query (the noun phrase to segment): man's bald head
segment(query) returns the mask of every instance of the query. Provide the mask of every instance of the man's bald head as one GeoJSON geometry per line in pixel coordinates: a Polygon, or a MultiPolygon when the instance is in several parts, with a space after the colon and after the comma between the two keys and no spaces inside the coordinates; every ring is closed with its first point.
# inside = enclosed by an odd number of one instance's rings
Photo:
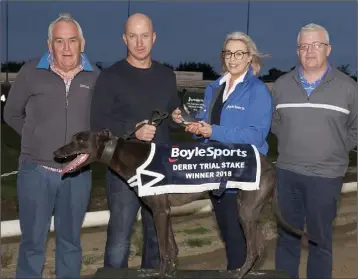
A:
{"type": "Polygon", "coordinates": [[[125,31],[123,35],[123,39],[128,49],[128,56],[127,60],[136,65],[142,64],[149,65],[151,60],[151,53],[152,47],[156,39],[156,34],[153,30],[153,25],[151,19],[147,16],[143,14],[137,13],[130,16],[126,22],[125,27],[125,31]]]}
{"type": "Polygon", "coordinates": [[[125,33],[128,33],[129,29],[130,30],[137,25],[144,25],[148,27],[148,29],[152,31],[153,33],[153,24],[151,19],[147,16],[143,14],[139,13],[135,13],[128,18],[125,24],[125,33]]]}

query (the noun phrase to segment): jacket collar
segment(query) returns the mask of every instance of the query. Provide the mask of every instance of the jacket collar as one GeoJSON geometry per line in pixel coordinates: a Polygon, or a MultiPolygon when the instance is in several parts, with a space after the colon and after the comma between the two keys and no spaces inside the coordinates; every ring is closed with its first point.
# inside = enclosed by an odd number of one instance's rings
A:
{"type": "MultiPolygon", "coordinates": [[[[248,70],[242,82],[242,83],[246,83],[250,78],[254,76],[254,74],[251,66],[249,66],[248,70]]],[[[214,88],[217,88],[221,86],[224,83],[220,81],[225,77],[226,73],[225,74],[221,76],[212,84],[214,88]]]]}
{"type": "MultiPolygon", "coordinates": [[[[52,58],[52,55],[48,50],[41,58],[36,68],[39,69],[49,69],[52,58]]],[[[93,69],[87,57],[84,53],[81,53],[81,62],[84,71],[89,71],[89,72],[93,71],[93,69]]]]}
{"type": "MultiPolygon", "coordinates": [[[[328,66],[329,68],[327,72],[325,73],[324,77],[323,77],[321,82],[326,82],[331,80],[334,79],[336,73],[336,69],[329,64],[328,66]]],[[[293,78],[298,82],[300,82],[301,65],[299,64],[300,65],[296,65],[294,69],[291,72],[293,78]]]]}

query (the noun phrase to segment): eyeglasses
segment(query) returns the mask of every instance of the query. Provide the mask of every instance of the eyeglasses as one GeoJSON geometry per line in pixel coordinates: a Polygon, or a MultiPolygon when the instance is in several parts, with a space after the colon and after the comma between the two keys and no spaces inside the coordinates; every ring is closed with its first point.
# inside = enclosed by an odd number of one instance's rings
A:
{"type": "Polygon", "coordinates": [[[241,60],[243,59],[244,55],[250,53],[248,52],[239,51],[233,52],[225,50],[223,52],[222,50],[222,55],[224,59],[230,59],[233,54],[235,58],[241,60]]]}
{"type": "Polygon", "coordinates": [[[298,49],[303,51],[307,51],[311,45],[314,50],[322,49],[320,48],[322,48],[322,44],[323,45],[329,46],[328,45],[327,43],[318,42],[314,42],[310,44],[303,44],[298,46],[298,49]]]}

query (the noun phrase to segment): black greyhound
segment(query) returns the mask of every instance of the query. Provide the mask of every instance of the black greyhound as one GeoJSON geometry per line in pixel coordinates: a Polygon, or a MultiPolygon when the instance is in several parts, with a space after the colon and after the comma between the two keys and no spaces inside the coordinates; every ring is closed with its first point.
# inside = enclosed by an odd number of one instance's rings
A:
{"type": "MultiPolygon", "coordinates": [[[[88,131],[81,132],[74,135],[71,142],[55,151],[54,156],[58,158],[64,158],[74,156],[77,157],[67,164],[63,170],[63,174],[75,171],[93,162],[101,162],[106,164],[119,175],[127,180],[136,174],[136,170],[148,157],[150,150],[150,143],[141,142],[134,140],[126,140],[114,137],[107,129],[96,133],[88,131]]],[[[275,214],[280,224],[286,229],[299,236],[304,237],[308,240],[308,236],[303,232],[297,229],[293,228],[285,222],[279,210],[277,202],[275,171],[273,164],[265,157],[261,155],[261,176],[259,190],[251,191],[241,191],[238,200],[238,204],[240,208],[239,215],[244,231],[247,242],[247,255],[245,263],[234,276],[236,278],[243,278],[252,268],[264,250],[264,239],[258,225],[260,213],[265,203],[273,196],[272,203],[275,214]]],[[[205,192],[198,193],[170,194],[164,194],[140,197],[147,204],[152,211],[158,236],[161,263],[160,264],[159,277],[163,279],[165,275],[175,271],[175,266],[178,253],[178,249],[175,241],[170,216],[170,208],[173,206],[180,206],[207,196],[205,192]]]]}

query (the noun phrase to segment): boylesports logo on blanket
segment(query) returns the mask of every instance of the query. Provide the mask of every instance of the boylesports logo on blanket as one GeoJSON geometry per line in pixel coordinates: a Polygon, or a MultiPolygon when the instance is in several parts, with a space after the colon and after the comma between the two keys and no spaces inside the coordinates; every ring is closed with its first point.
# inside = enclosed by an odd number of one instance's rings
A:
{"type": "Polygon", "coordinates": [[[224,156],[234,156],[245,157],[247,156],[247,152],[246,150],[236,149],[221,149],[213,147],[209,147],[205,148],[196,147],[192,149],[181,149],[177,146],[172,146],[171,150],[171,154],[169,158],[168,159],[170,163],[173,163],[177,161],[177,160],[181,158],[189,160],[193,158],[194,156],[197,157],[211,157],[214,161],[217,157],[224,156]]]}

